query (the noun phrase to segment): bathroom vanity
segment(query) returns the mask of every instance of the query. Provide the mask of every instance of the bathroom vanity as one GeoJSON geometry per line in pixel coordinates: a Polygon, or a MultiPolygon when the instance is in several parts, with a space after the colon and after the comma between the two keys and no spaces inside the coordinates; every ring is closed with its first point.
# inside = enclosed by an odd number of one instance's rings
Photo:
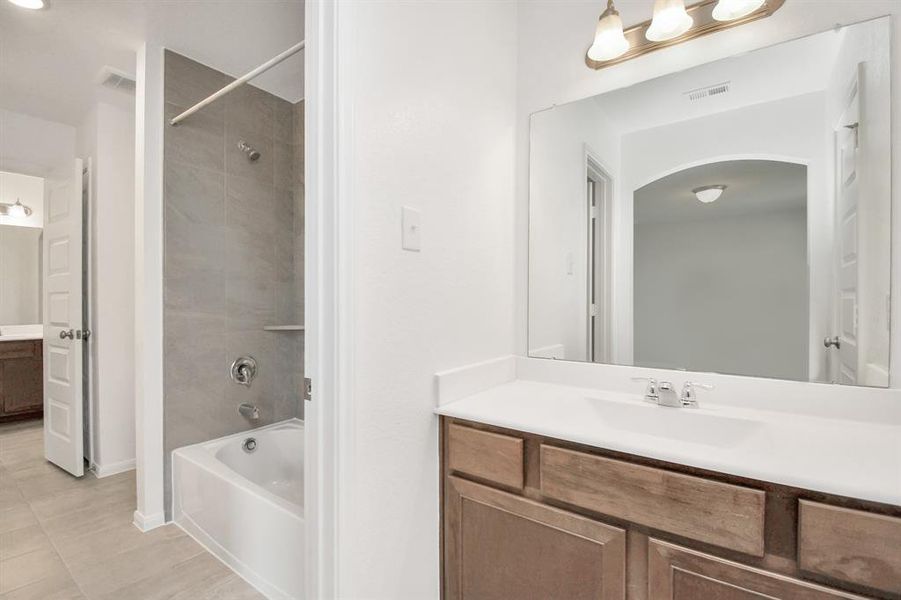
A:
{"type": "MultiPolygon", "coordinates": [[[[442,393],[441,418],[444,598],[534,598],[667,600],[885,598],[901,598],[901,422],[891,406],[870,406],[875,412],[850,421],[830,413],[832,402],[825,392],[822,413],[787,391],[783,404],[768,397],[749,409],[736,403],[716,404],[717,392],[702,392],[698,408],[669,408],[644,402],[641,394],[555,383],[570,378],[565,371],[587,367],[518,358],[517,374],[507,381],[465,394],[442,393]]],[[[439,376],[439,389],[450,385],[439,376]]]]}
{"type": "Polygon", "coordinates": [[[41,339],[16,339],[8,342],[0,338],[0,422],[40,417],[43,411],[43,361],[42,354],[43,344],[41,339]]]}
{"type": "Polygon", "coordinates": [[[524,354],[437,376],[441,440],[444,599],[762,600],[767,599],[901,598],[901,396],[897,389],[899,347],[897,302],[892,302],[891,80],[891,23],[881,17],[645,80],[623,66],[631,86],[609,90],[598,77],[598,94],[533,111],[529,131],[528,334],[524,354]]]}

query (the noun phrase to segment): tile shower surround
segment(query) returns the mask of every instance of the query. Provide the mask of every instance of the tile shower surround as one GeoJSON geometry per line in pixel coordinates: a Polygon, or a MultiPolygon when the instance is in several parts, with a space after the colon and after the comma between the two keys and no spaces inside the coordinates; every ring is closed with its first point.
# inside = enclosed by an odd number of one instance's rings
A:
{"type": "MultiPolygon", "coordinates": [[[[171,492],[171,451],[176,448],[293,417],[302,417],[303,334],[264,332],[264,325],[303,323],[303,102],[293,104],[246,84],[173,127],[166,125],[164,143],[164,419],[166,507],[169,516],[171,492]],[[253,355],[259,363],[258,375],[250,388],[231,383],[227,372],[232,361],[242,355],[253,355]],[[261,409],[261,419],[253,424],[236,412],[241,402],[253,403],[261,409]],[[242,139],[260,152],[262,157],[252,163],[237,146],[242,139]]],[[[229,83],[233,78],[167,50],[165,60],[165,103],[167,120],[229,83]]]]}

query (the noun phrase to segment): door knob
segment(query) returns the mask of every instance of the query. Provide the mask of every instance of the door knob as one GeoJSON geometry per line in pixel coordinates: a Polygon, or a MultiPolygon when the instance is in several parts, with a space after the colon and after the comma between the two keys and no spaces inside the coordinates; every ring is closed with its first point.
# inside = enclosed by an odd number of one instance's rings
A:
{"type": "Polygon", "coordinates": [[[72,329],[60,331],[59,335],[60,339],[67,339],[73,340],[75,336],[74,330],[72,329]]]}
{"type": "Polygon", "coordinates": [[[838,335],[833,337],[826,337],[824,340],[824,345],[826,348],[835,347],[836,349],[840,349],[840,339],[838,335]]]}

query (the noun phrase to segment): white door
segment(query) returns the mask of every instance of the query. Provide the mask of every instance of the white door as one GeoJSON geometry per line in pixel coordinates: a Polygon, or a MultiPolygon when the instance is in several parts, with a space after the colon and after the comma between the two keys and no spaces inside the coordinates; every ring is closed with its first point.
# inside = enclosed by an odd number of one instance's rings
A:
{"type": "Polygon", "coordinates": [[[82,319],[82,237],[83,233],[82,160],[76,159],[72,165],[60,170],[45,181],[45,203],[43,245],[44,411],[44,435],[45,455],[48,460],[76,476],[84,475],[83,452],[83,409],[82,364],[83,360],[82,319]]]}
{"type": "Polygon", "coordinates": [[[845,384],[856,384],[858,379],[858,359],[860,342],[858,334],[859,292],[858,273],[859,269],[858,174],[857,168],[859,143],[860,119],[858,80],[856,77],[849,89],[847,107],[835,129],[837,155],[836,160],[837,182],[835,228],[835,241],[837,249],[834,254],[836,282],[834,304],[836,311],[834,322],[836,330],[831,338],[827,338],[824,342],[833,354],[833,380],[845,384]]]}

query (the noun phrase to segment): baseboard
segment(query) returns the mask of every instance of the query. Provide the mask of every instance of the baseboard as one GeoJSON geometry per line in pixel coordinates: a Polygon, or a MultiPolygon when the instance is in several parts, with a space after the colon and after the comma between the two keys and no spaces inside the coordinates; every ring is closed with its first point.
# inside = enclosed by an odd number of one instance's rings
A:
{"type": "Polygon", "coordinates": [[[165,514],[161,512],[151,515],[146,516],[136,510],[133,517],[133,523],[141,532],[146,532],[162,526],[166,524],[165,518],[165,514]]]}
{"type": "Polygon", "coordinates": [[[131,460],[122,461],[106,465],[94,463],[93,468],[96,477],[101,478],[107,477],[135,469],[136,465],[136,459],[129,459],[131,460]]]}

